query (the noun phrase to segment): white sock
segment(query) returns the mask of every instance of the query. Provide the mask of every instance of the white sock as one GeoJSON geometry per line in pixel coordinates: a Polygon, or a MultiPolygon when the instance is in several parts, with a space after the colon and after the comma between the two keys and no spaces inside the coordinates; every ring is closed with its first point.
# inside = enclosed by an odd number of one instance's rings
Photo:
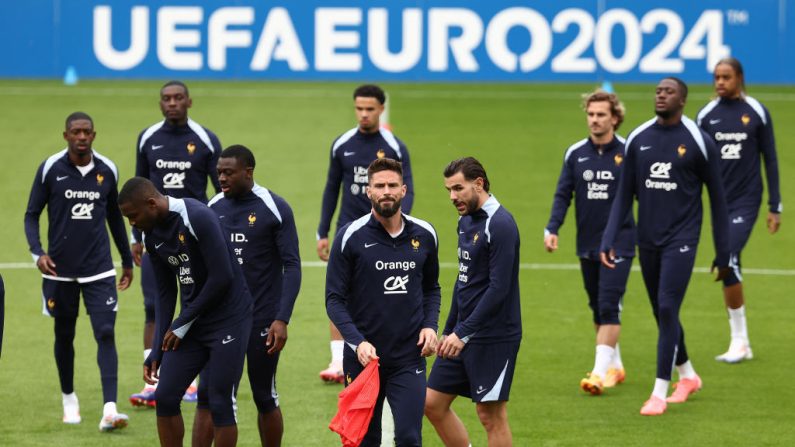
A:
{"type": "Polygon", "coordinates": [[[617,342],[616,345],[614,349],[614,354],[611,366],[617,369],[623,369],[624,367],[621,357],[619,345],[617,342]]]}
{"type": "Polygon", "coordinates": [[[610,365],[610,363],[614,356],[615,350],[608,345],[601,344],[596,346],[596,353],[594,366],[591,374],[596,375],[600,378],[603,379],[610,365]]]}
{"type": "Polygon", "coordinates": [[[144,349],[143,354],[144,352],[144,362],[148,358],[152,350],[153,349],[144,349]]]}
{"type": "Polygon", "coordinates": [[[652,395],[661,399],[665,400],[667,397],[670,381],[657,378],[655,382],[654,388],[652,392],[652,395]]]}
{"type": "Polygon", "coordinates": [[[688,361],[681,365],[677,365],[676,368],[679,375],[680,380],[683,379],[692,379],[696,377],[696,373],[691,363],[688,359],[688,361]]]}
{"type": "Polygon", "coordinates": [[[745,311],[745,306],[743,305],[736,309],[728,308],[729,320],[731,335],[733,341],[738,339],[747,343],[748,339],[745,311]]]}
{"type": "Polygon", "coordinates": [[[332,363],[342,363],[343,358],[344,342],[343,340],[332,340],[330,343],[331,352],[332,356],[332,363]]]}
{"type": "Polygon", "coordinates": [[[62,400],[63,406],[71,405],[75,405],[75,406],[79,405],[79,402],[75,392],[71,392],[73,393],[67,394],[62,393],[62,400]]]}
{"type": "Polygon", "coordinates": [[[118,414],[117,407],[115,402],[106,402],[103,407],[103,416],[110,416],[118,414]]]}

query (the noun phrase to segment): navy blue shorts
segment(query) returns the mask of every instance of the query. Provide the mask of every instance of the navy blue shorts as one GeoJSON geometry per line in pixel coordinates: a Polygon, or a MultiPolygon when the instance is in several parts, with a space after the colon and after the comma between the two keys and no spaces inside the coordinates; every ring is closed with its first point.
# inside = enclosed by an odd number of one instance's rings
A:
{"type": "Polygon", "coordinates": [[[477,344],[467,343],[458,358],[437,358],[434,364],[429,378],[428,387],[438,392],[471,398],[473,402],[508,401],[511,386],[520,342],[504,342],[500,343],[477,344]]]}
{"type": "MultiPolygon", "coordinates": [[[[269,355],[265,344],[270,323],[265,324],[255,324],[250,333],[246,355],[247,361],[247,371],[254,401],[259,413],[265,414],[275,410],[279,407],[278,394],[276,387],[276,373],[280,352],[269,355]]],[[[209,409],[208,384],[206,369],[201,372],[197,395],[197,408],[209,409]]]]}
{"type": "Polygon", "coordinates": [[[42,289],[43,313],[52,317],[65,318],[77,318],[79,312],[80,294],[82,290],[85,307],[89,315],[102,312],[115,312],[118,308],[118,301],[115,283],[115,277],[112,276],[85,283],[79,283],[75,281],[61,281],[43,278],[42,289]]]}
{"type": "Polygon", "coordinates": [[[181,413],[180,406],[184,393],[195,377],[201,372],[206,384],[210,411],[214,426],[227,426],[236,424],[236,394],[241,376],[251,324],[250,316],[241,323],[206,334],[195,334],[195,328],[190,330],[176,351],[164,352],[160,369],[160,379],[155,395],[157,416],[175,416],[181,413]]]}
{"type": "Polygon", "coordinates": [[[723,279],[724,286],[730,286],[738,283],[742,281],[740,255],[750,237],[758,215],[758,207],[754,208],[748,207],[746,208],[741,208],[731,211],[729,215],[729,247],[731,255],[730,262],[731,271],[729,275],[723,279]]]}
{"type": "Polygon", "coordinates": [[[148,323],[154,323],[155,319],[155,303],[158,293],[158,289],[151,262],[150,255],[145,251],[142,256],[140,269],[141,279],[141,287],[144,300],[145,316],[145,321],[148,323]]]}
{"type": "Polygon", "coordinates": [[[620,316],[623,304],[623,298],[633,259],[632,257],[616,257],[614,269],[606,268],[601,262],[580,257],[581,270],[585,289],[589,298],[589,306],[592,310],[593,320],[595,325],[610,324],[620,325],[620,316]]]}
{"type": "MultiPolygon", "coordinates": [[[[380,389],[373,415],[367,432],[360,446],[365,447],[377,447],[381,445],[381,420],[384,398],[388,400],[394,420],[395,445],[399,447],[422,446],[422,424],[426,391],[426,363],[424,358],[420,357],[417,361],[398,366],[379,366],[380,389]]],[[[354,352],[350,349],[345,349],[343,360],[343,368],[346,378],[346,386],[355,379],[365,369],[358,361],[354,352]]]]}

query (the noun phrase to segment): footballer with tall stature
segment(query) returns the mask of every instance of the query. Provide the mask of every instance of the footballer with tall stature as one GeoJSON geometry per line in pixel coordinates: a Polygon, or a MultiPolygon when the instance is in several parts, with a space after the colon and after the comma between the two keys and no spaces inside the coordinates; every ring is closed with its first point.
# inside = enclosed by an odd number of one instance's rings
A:
{"type": "Polygon", "coordinates": [[[719,154],[712,140],[690,119],[683,114],[688,92],[686,84],[677,78],[669,77],[658,82],[655,95],[655,117],[642,124],[631,132],[627,139],[625,165],[600,248],[602,261],[608,268],[616,268],[617,235],[632,207],[634,196],[638,202],[638,246],[641,269],[658,328],[656,379],[650,396],[639,412],[647,416],[661,415],[666,411],[668,403],[682,403],[702,387],[702,381],[694,369],[687,353],[683,328],[679,317],[682,304],[695,262],[702,221],[702,188],[705,184],[709,192],[715,256],[712,269],[718,268],[718,280],[728,274],[728,216],[719,167],[719,154]],[[679,379],[671,396],[667,395],[675,364],[679,379]]]}
{"type": "MultiPolygon", "coordinates": [[[[329,166],[325,188],[323,193],[320,222],[317,231],[317,254],[322,261],[329,261],[329,233],[332,220],[341,190],[342,197],[336,225],[337,231],[348,223],[370,212],[371,204],[367,194],[367,168],[374,159],[390,158],[401,162],[404,182],[407,191],[402,203],[402,211],[408,214],[412,209],[414,190],[410,160],[406,145],[381,123],[381,116],[384,112],[386,96],[383,90],[375,85],[361,85],[353,93],[354,106],[358,125],[335,139],[331,146],[329,166]]],[[[342,336],[332,322],[330,325],[332,358],[328,368],[320,372],[321,379],[328,382],[343,382],[342,370],[343,344],[342,336]]]]}

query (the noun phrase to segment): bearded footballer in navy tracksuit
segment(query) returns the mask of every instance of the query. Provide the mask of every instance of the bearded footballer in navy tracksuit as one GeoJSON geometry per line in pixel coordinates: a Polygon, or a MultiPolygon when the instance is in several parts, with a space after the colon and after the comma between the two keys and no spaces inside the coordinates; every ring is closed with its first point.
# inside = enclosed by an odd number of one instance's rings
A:
{"type": "Polygon", "coordinates": [[[638,200],[638,235],[639,257],[643,276],[658,326],[657,363],[656,381],[651,395],[641,409],[641,415],[660,415],[666,411],[667,403],[681,403],[702,387],[702,381],[693,368],[687,353],[679,313],[695,262],[702,221],[702,186],[706,184],[710,197],[712,229],[716,255],[712,266],[719,268],[718,280],[728,274],[728,217],[719,167],[719,154],[712,140],[691,120],[683,115],[688,87],[678,78],[665,78],[657,85],[655,111],[657,116],[636,128],[627,138],[625,164],[618,190],[603,237],[601,249],[602,263],[611,268],[615,268],[617,232],[631,210],[633,196],[638,200]],[[667,397],[674,364],[680,379],[673,394],[667,397]]]}
{"type": "Polygon", "coordinates": [[[718,98],[710,102],[698,113],[697,123],[714,140],[720,151],[720,166],[725,190],[729,216],[730,265],[732,269],[723,282],[724,299],[729,317],[731,336],[731,344],[726,352],[717,356],[716,360],[733,363],[753,358],[747,331],[741,269],[740,255],[748,240],[759,212],[763,190],[760,168],[763,157],[767,176],[768,204],[767,227],[771,234],[777,233],[780,225],[780,214],[783,209],[781,201],[776,149],[772,121],[768,110],[758,101],[745,93],[743,67],[737,59],[729,57],[718,62],[714,72],[714,83],[718,98]]]}
{"type": "MultiPolygon", "coordinates": [[[[136,176],[146,178],[153,182],[161,193],[177,198],[192,198],[207,203],[208,177],[216,193],[220,191],[216,170],[218,156],[222,148],[216,135],[188,117],[188,109],[193,105],[187,86],[179,81],[170,81],[161,88],[159,105],[165,119],[142,131],[138,138],[136,149],[136,176]]],[[[141,286],[144,297],[145,315],[144,340],[144,358],[148,357],[152,344],[154,329],[154,301],[157,294],[156,283],[151,271],[148,255],[144,253],[139,231],[133,229],[132,253],[135,261],[141,268],[141,286]]],[[[130,396],[130,402],[135,406],[154,406],[154,387],[145,386],[143,390],[130,396]]],[[[190,401],[196,401],[196,389],[194,381],[184,399],[190,401]]]]}
{"type": "MultiPolygon", "coordinates": [[[[376,85],[362,85],[354,91],[353,96],[358,126],[349,130],[333,141],[326,184],[323,194],[320,223],[317,232],[317,250],[319,258],[323,261],[329,261],[329,240],[328,235],[340,192],[342,187],[342,198],[336,226],[337,230],[348,223],[370,212],[371,204],[366,192],[368,182],[367,175],[367,168],[373,160],[381,158],[390,158],[401,162],[403,173],[403,181],[408,189],[402,201],[402,211],[409,214],[412,208],[414,192],[409,155],[405,144],[380,124],[380,117],[383,112],[386,99],[384,91],[376,85]]],[[[321,379],[328,382],[343,382],[342,359],[343,345],[342,336],[332,323],[330,326],[332,359],[328,368],[320,372],[321,379]]]]}
{"type": "Polygon", "coordinates": [[[119,194],[119,207],[132,225],[142,231],[144,243],[150,256],[157,285],[155,346],[144,364],[144,379],[148,384],[159,383],[155,393],[158,430],[162,446],[182,445],[184,428],[179,404],[186,389],[205,366],[211,371],[209,379],[209,406],[214,426],[214,441],[217,446],[236,445],[237,438],[235,393],[241,376],[251,326],[252,300],[238,261],[216,214],[203,203],[194,199],[180,199],[161,195],[151,181],[137,176],[126,183],[119,194]],[[178,293],[180,297],[180,313],[174,318],[178,293]]]}
{"type": "Polygon", "coordinates": [[[625,380],[625,373],[618,346],[621,325],[620,318],[623,297],[635,252],[635,230],[632,215],[628,214],[621,228],[615,253],[622,259],[613,270],[601,265],[599,253],[601,239],[617,189],[624,158],[624,139],[614,133],[624,120],[624,109],[615,94],[597,91],[586,96],[585,107],[590,133],[590,137],[571,145],[566,152],[554,199],[550,218],[545,230],[544,244],[547,251],[552,252],[558,249],[558,233],[574,194],[576,209],[577,249],[585,288],[587,292],[596,330],[596,353],[593,368],[587,377],[581,380],[580,385],[583,390],[594,395],[602,394],[603,388],[613,387],[625,380]]]}
{"type": "MultiPolygon", "coordinates": [[[[212,198],[208,205],[218,216],[243,272],[254,300],[254,313],[247,351],[248,376],[258,413],[258,425],[262,446],[281,445],[283,430],[283,422],[276,386],[276,372],[280,352],[287,341],[287,328],[301,284],[301,267],[298,238],[292,210],[283,198],[255,183],[253,176],[255,164],[254,154],[242,145],[233,145],[221,152],[217,168],[222,193],[212,198]]],[[[207,381],[203,372],[199,385],[197,419],[210,429],[207,407],[207,381]]]]}
{"type": "Polygon", "coordinates": [[[458,277],[454,288],[451,307],[437,352],[438,356],[429,379],[425,413],[445,445],[469,445],[469,439],[465,426],[449,406],[457,396],[469,397],[476,405],[478,416],[487,433],[489,445],[512,445],[512,436],[507,415],[507,405],[522,333],[519,282],[519,232],[513,216],[489,193],[490,184],[484,168],[475,158],[469,157],[452,161],[444,171],[445,183],[450,199],[461,217],[458,222],[458,277]]]}
{"type": "Polygon", "coordinates": [[[381,386],[373,416],[361,446],[381,446],[381,416],[384,398],[388,399],[395,421],[395,445],[400,446],[420,446],[426,379],[424,358],[435,353],[437,339],[436,335],[440,303],[438,243],[435,231],[429,223],[401,213],[401,201],[407,192],[399,162],[386,158],[373,161],[366,172],[369,180],[368,196],[373,210],[341,228],[333,244],[326,276],[326,308],[330,319],[340,330],[347,346],[344,350],[344,369],[347,385],[356,379],[370,361],[378,358],[381,386]]]}
{"type": "Polygon", "coordinates": [[[132,280],[132,261],[123,220],[117,205],[118,172],[114,163],[91,148],[96,134],[92,120],[86,113],[76,112],[68,117],[63,135],[69,146],[52,156],[40,165],[34,180],[25,217],[25,231],[32,255],[43,277],[42,294],[44,314],[55,318],[55,357],[63,395],[64,423],[76,424],[81,422],[78,399],[74,391],[74,338],[81,291],[98,347],[97,356],[105,404],[99,430],[108,431],[127,426],[127,417],[116,410],[118,357],[115,345],[115,326],[118,297],[114,285],[115,275],[106,228],[107,223],[121,256],[123,273],[118,285],[119,290],[127,290],[132,280]],[[39,232],[39,217],[46,205],[48,212],[48,250],[42,247],[39,232]]]}

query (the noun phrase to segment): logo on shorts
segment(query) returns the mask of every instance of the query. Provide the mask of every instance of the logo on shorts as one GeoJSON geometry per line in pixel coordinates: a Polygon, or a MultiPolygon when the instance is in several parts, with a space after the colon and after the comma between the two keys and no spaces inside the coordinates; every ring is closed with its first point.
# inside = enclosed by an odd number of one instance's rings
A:
{"type": "Polygon", "coordinates": [[[106,301],[106,305],[111,305],[115,303],[116,301],[117,300],[113,297],[109,297],[106,301]]]}
{"type": "Polygon", "coordinates": [[[47,301],[47,306],[50,311],[54,309],[56,304],[54,299],[52,298],[48,298],[47,301]]]}
{"type": "Polygon", "coordinates": [[[407,294],[407,284],[409,280],[409,275],[403,276],[391,276],[386,279],[384,283],[384,294],[407,294]]]}
{"type": "Polygon", "coordinates": [[[690,251],[690,247],[688,245],[684,245],[679,249],[680,253],[685,253],[690,251]]]}
{"type": "Polygon", "coordinates": [[[487,390],[481,385],[481,387],[480,385],[476,391],[476,394],[481,394],[487,390]]]}
{"type": "Polygon", "coordinates": [[[738,216],[732,220],[732,223],[737,224],[739,224],[744,223],[744,219],[742,216],[738,216]]]}
{"type": "Polygon", "coordinates": [[[416,375],[419,375],[423,373],[424,371],[424,369],[416,369],[415,372],[416,375]]]}
{"type": "Polygon", "coordinates": [[[222,344],[226,345],[227,344],[235,340],[237,340],[230,335],[228,335],[223,339],[222,340],[222,344]]]}
{"type": "Polygon", "coordinates": [[[268,328],[265,328],[267,329],[262,330],[260,334],[261,337],[266,337],[268,334],[268,328]]]}

